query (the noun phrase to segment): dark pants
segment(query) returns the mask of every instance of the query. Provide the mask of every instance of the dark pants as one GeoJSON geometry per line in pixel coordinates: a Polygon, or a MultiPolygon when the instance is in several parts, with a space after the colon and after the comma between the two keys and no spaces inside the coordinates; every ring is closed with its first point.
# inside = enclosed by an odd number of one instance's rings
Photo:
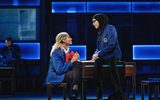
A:
{"type": "Polygon", "coordinates": [[[82,70],[81,72],[82,69],[80,64],[82,63],[79,62],[74,62],[73,64],[73,68],[70,70],[65,74],[65,78],[64,81],[68,83],[69,83],[70,93],[70,95],[73,89],[74,85],[77,85],[79,89],[79,87],[81,82],[81,78],[82,74],[81,76],[82,70]]]}
{"type": "Polygon", "coordinates": [[[113,89],[115,93],[119,93],[121,99],[119,100],[124,100],[123,97],[124,99],[122,88],[121,86],[120,75],[118,72],[117,67],[116,69],[116,64],[118,60],[117,58],[112,58],[108,60],[105,60],[101,58],[100,58],[96,60],[95,63],[96,71],[97,87],[97,98],[100,99],[102,98],[103,92],[103,81],[101,73],[102,65],[105,64],[109,65],[109,71],[108,75],[110,80],[108,81],[112,83],[113,89]]]}

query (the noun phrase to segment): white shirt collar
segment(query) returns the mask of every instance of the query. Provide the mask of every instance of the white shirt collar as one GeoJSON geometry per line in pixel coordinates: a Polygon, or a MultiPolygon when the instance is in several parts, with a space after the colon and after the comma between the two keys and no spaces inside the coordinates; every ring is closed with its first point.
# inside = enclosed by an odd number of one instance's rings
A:
{"type": "Polygon", "coordinates": [[[63,47],[61,48],[63,49],[65,53],[70,53],[68,52],[70,51],[68,47],[67,50],[63,47]]]}

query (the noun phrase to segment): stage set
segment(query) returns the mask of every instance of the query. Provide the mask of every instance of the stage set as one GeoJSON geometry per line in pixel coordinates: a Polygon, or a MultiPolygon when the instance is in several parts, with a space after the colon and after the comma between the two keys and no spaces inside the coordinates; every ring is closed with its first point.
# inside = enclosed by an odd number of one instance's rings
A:
{"type": "MultiPolygon", "coordinates": [[[[81,74],[80,88],[78,92],[77,100],[97,100],[96,96],[97,90],[97,85],[96,73],[97,73],[95,61],[91,60],[93,54],[94,54],[100,43],[99,35],[103,34],[100,29],[96,29],[95,25],[96,21],[99,21],[99,25],[105,30],[105,28],[100,25],[101,20],[99,18],[93,17],[96,14],[103,14],[107,16],[107,24],[114,26],[117,40],[122,54],[115,66],[120,76],[122,88],[123,91],[127,100],[160,100],[160,95],[159,91],[160,85],[160,19],[160,0],[146,0],[148,1],[140,0],[0,0],[0,100],[68,100],[69,95],[67,82],[63,82],[57,85],[53,85],[47,88],[46,82],[45,81],[48,74],[50,63],[50,53],[53,45],[54,45],[57,34],[61,32],[67,32],[72,39],[72,43],[69,47],[71,51],[76,52],[80,55],[78,59],[79,65],[82,69],[81,74]],[[12,50],[20,55],[18,60],[14,63],[4,64],[6,60],[3,61],[4,56],[3,49],[9,45],[5,42],[10,40],[11,36],[13,44],[18,46],[20,49],[12,50]]],[[[110,100],[109,96],[112,90],[110,86],[112,84],[108,78],[110,69],[109,70],[110,64],[102,64],[100,73],[103,80],[104,87],[103,88],[104,92],[101,100],[110,100]]],[[[109,37],[101,39],[106,43],[111,40],[108,39],[113,37],[109,37]]],[[[8,51],[6,55],[11,54],[8,51]]]]}

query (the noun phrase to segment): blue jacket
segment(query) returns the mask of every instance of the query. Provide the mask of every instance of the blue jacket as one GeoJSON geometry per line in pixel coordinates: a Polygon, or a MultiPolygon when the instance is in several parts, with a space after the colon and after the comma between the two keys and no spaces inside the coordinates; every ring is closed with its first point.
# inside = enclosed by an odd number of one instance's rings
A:
{"type": "Polygon", "coordinates": [[[8,48],[7,46],[3,47],[3,48],[1,52],[2,56],[1,60],[0,65],[5,66],[10,66],[18,64],[21,56],[20,55],[20,51],[19,46],[15,44],[11,44],[8,48]]]}
{"type": "Polygon", "coordinates": [[[48,73],[46,79],[46,84],[52,84],[57,85],[61,83],[64,79],[65,75],[66,72],[69,71],[72,67],[72,63],[70,61],[66,63],[65,54],[65,52],[61,49],[59,48],[57,49],[53,52],[51,57],[50,60],[49,68],[48,73]]]}
{"type": "Polygon", "coordinates": [[[104,29],[102,33],[99,38],[100,38],[99,41],[97,39],[97,48],[95,53],[98,53],[99,57],[101,57],[106,60],[111,59],[109,58],[115,57],[120,59],[121,57],[121,52],[120,47],[118,42],[117,33],[115,27],[112,25],[107,24],[104,29]]]}

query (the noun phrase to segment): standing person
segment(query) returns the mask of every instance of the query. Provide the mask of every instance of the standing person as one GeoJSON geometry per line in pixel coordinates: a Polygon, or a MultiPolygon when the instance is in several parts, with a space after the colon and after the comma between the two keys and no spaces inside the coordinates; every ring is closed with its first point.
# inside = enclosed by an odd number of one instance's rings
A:
{"type": "Polygon", "coordinates": [[[0,65],[3,66],[13,66],[17,64],[18,64],[19,61],[21,56],[20,55],[20,50],[18,45],[14,44],[13,43],[12,39],[13,38],[9,37],[5,39],[5,45],[7,46],[4,46],[1,52],[1,58],[0,65]]]}
{"type": "Polygon", "coordinates": [[[62,33],[57,34],[56,38],[56,42],[52,47],[52,51],[51,49],[50,56],[51,56],[49,66],[48,73],[46,78],[46,82],[47,86],[54,85],[58,85],[65,81],[69,83],[70,81],[71,83],[70,90],[69,99],[76,99],[77,97],[77,93],[80,85],[81,73],[81,68],[78,61],[77,61],[79,57],[79,53],[77,52],[74,53],[69,50],[68,46],[72,44],[72,39],[69,35],[69,34],[65,32],[60,32],[62,33]]]}
{"type": "Polygon", "coordinates": [[[102,100],[103,90],[103,81],[101,75],[101,70],[102,64],[108,64],[109,66],[109,73],[110,79],[112,83],[114,88],[113,89],[115,93],[117,96],[116,100],[124,100],[124,97],[121,85],[119,74],[117,70],[115,64],[116,66],[117,61],[119,61],[121,57],[121,52],[117,37],[117,33],[115,27],[112,25],[108,24],[108,17],[104,14],[95,14],[92,19],[92,23],[95,28],[98,29],[97,44],[97,48],[95,52],[92,57],[92,60],[95,61],[96,72],[97,80],[97,96],[98,100],[102,100]]]}

